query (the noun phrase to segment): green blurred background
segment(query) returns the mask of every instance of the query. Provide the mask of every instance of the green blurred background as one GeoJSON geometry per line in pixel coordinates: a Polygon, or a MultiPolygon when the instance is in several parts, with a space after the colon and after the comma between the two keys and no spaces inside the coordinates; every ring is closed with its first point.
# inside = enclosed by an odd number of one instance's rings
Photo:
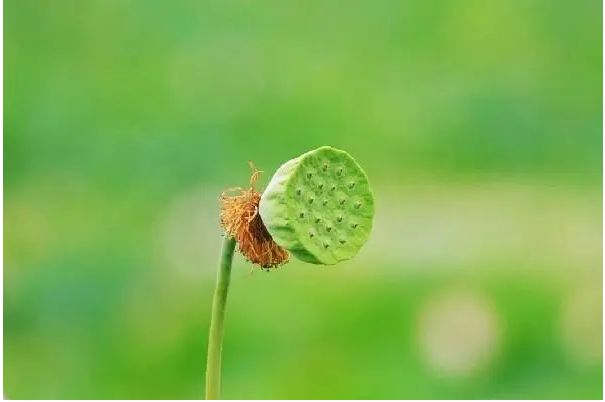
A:
{"type": "Polygon", "coordinates": [[[254,272],[237,256],[226,324],[223,390],[224,398],[573,398],[603,398],[602,154],[602,3],[598,1],[315,1],[303,2],[98,0],[81,1],[8,0],[4,2],[4,392],[11,398],[199,398],[203,397],[207,333],[216,262],[221,240],[217,197],[223,188],[248,184],[250,158],[264,171],[263,185],[282,162],[318,146],[329,145],[349,151],[367,170],[377,198],[376,222],[370,241],[355,260],[326,268],[294,262],[270,273],[254,272]]]}

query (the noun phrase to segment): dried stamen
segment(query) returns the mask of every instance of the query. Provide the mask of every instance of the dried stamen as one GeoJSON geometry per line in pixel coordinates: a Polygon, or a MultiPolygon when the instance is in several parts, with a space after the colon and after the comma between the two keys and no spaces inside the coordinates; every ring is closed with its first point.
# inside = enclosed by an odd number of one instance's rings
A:
{"type": "Polygon", "coordinates": [[[253,171],[251,176],[249,189],[237,188],[232,188],[223,192],[220,197],[221,208],[220,219],[226,234],[234,238],[242,255],[251,262],[267,269],[277,267],[289,261],[289,253],[273,240],[263,223],[258,210],[261,194],[255,188],[260,172],[250,160],[249,164],[253,171]],[[233,196],[228,193],[235,193],[233,196]]]}

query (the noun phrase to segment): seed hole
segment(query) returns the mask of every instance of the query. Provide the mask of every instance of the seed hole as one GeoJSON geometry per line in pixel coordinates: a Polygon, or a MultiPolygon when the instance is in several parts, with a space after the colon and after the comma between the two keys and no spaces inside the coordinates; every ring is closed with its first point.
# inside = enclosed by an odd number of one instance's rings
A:
{"type": "Polygon", "coordinates": [[[335,191],[336,187],[337,186],[332,186],[331,189],[331,191],[335,191]]]}
{"type": "Polygon", "coordinates": [[[321,220],[322,219],[318,217],[316,218],[315,219],[315,223],[319,223],[321,220]]]}
{"type": "Polygon", "coordinates": [[[338,216],[337,219],[338,222],[342,222],[343,218],[342,216],[338,216]]]}
{"type": "Polygon", "coordinates": [[[327,200],[324,200],[322,203],[323,206],[326,206],[328,202],[327,200]]]}
{"type": "Polygon", "coordinates": [[[355,187],[356,183],[353,181],[349,183],[348,187],[351,189],[353,189],[355,187]]]}
{"type": "Polygon", "coordinates": [[[310,172],[307,173],[307,178],[310,179],[312,178],[313,174],[310,172]]]}
{"type": "Polygon", "coordinates": [[[346,240],[344,239],[339,239],[339,241],[341,244],[345,244],[346,242],[346,240]]]}
{"type": "Polygon", "coordinates": [[[340,205],[344,205],[344,204],[346,201],[346,199],[342,198],[344,199],[342,199],[339,201],[340,205]]]}
{"type": "Polygon", "coordinates": [[[296,194],[300,196],[302,194],[302,190],[300,188],[296,190],[296,194]]]}
{"type": "Polygon", "coordinates": [[[309,198],[308,202],[309,204],[313,204],[314,200],[314,198],[309,198]]]}
{"type": "Polygon", "coordinates": [[[299,215],[300,218],[304,218],[305,217],[305,213],[304,212],[300,212],[299,215]]]}
{"type": "Polygon", "coordinates": [[[333,227],[327,226],[329,227],[326,227],[327,232],[331,232],[332,228],[333,227]]]}
{"type": "Polygon", "coordinates": [[[354,223],[350,226],[354,229],[358,227],[358,223],[354,223]]]}
{"type": "Polygon", "coordinates": [[[341,168],[338,169],[337,174],[338,176],[342,176],[343,170],[342,166],[341,168]]]}
{"type": "Polygon", "coordinates": [[[314,238],[315,236],[315,234],[311,232],[310,231],[309,236],[310,238],[314,238]]]}
{"type": "Polygon", "coordinates": [[[355,204],[354,207],[355,209],[359,209],[361,206],[362,205],[361,202],[359,202],[355,204]]]}
{"type": "Polygon", "coordinates": [[[323,189],[324,185],[323,183],[322,183],[318,185],[318,187],[321,191],[323,189]]]}
{"type": "Polygon", "coordinates": [[[324,162],[322,169],[324,172],[327,171],[328,167],[328,164],[324,162]]]}
{"type": "Polygon", "coordinates": [[[329,244],[325,243],[324,244],[324,248],[328,249],[329,248],[329,244]]]}

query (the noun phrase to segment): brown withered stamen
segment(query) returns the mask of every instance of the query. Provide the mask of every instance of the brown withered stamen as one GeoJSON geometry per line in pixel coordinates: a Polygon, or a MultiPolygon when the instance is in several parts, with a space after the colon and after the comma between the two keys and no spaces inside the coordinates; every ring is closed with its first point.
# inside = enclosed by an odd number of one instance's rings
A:
{"type": "Polygon", "coordinates": [[[220,199],[221,207],[220,220],[225,232],[236,240],[240,253],[249,261],[266,269],[278,267],[289,260],[289,253],[275,242],[270,235],[263,223],[258,210],[261,194],[254,188],[261,172],[254,165],[251,160],[249,164],[253,172],[250,179],[250,189],[244,189],[239,187],[228,189],[221,194],[220,199]]]}

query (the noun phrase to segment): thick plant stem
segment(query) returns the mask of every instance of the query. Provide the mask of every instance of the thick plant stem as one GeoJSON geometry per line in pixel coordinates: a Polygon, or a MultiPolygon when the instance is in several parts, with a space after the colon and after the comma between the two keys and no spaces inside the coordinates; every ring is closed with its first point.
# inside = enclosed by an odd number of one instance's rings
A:
{"type": "Polygon", "coordinates": [[[221,354],[223,335],[223,329],[226,305],[231,272],[232,262],[236,243],[234,239],[225,234],[223,242],[212,309],[209,337],[206,376],[206,400],[212,400],[219,399],[220,395],[221,361],[221,354]]]}

